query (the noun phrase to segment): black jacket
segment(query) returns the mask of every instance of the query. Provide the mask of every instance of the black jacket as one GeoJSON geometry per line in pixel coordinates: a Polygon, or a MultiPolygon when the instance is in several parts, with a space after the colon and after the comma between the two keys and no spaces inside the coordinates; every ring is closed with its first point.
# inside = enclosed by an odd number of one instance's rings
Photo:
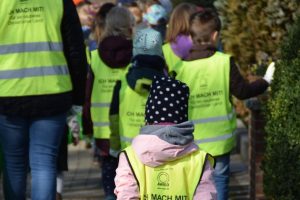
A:
{"type": "Polygon", "coordinates": [[[73,91],[59,94],[16,97],[0,97],[0,114],[9,116],[30,117],[45,117],[63,113],[69,110],[72,104],[78,105],[82,105],[84,101],[85,86],[87,69],[87,61],[85,52],[85,48],[83,40],[83,36],[79,19],[73,2],[69,0],[63,0],[64,11],[61,26],[61,31],[64,48],[64,52],[67,62],[71,77],[73,87],[73,91]]]}

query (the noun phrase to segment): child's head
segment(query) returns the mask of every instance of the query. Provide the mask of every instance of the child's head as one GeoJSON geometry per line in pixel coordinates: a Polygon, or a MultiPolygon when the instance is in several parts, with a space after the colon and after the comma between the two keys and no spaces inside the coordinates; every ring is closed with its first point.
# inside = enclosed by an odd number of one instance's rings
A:
{"type": "Polygon", "coordinates": [[[91,27],[93,22],[93,17],[89,11],[89,8],[91,4],[89,1],[80,0],[82,1],[74,1],[75,6],[76,4],[76,8],[80,21],[80,22],[82,26],[86,26],[91,27]]]}
{"type": "Polygon", "coordinates": [[[125,4],[125,5],[128,9],[133,15],[135,18],[136,24],[138,24],[142,22],[143,20],[143,13],[142,11],[136,2],[131,2],[133,3],[125,4]]]}
{"type": "Polygon", "coordinates": [[[113,8],[112,8],[108,13],[106,17],[105,24],[104,32],[101,39],[111,36],[120,36],[129,39],[131,39],[132,35],[132,31],[135,24],[135,20],[133,16],[127,8],[118,6],[113,8]]]}
{"type": "Polygon", "coordinates": [[[154,4],[158,4],[159,2],[159,0],[137,0],[137,3],[140,8],[144,14],[145,12],[146,14],[147,9],[154,4]]]}
{"type": "Polygon", "coordinates": [[[167,21],[167,13],[166,11],[161,5],[157,4],[153,4],[152,6],[148,7],[146,12],[143,17],[147,22],[150,26],[156,26],[161,24],[165,24],[167,21]]]}
{"type": "Polygon", "coordinates": [[[195,13],[191,16],[190,21],[190,32],[193,42],[193,44],[198,45],[207,44],[211,44],[216,45],[218,40],[219,33],[221,29],[221,22],[217,12],[212,9],[205,9],[205,10],[195,13]]]}
{"type": "Polygon", "coordinates": [[[88,2],[90,1],[82,0],[73,0],[74,5],[77,7],[77,6],[81,6],[83,4],[87,2],[88,2]]]}
{"type": "Polygon", "coordinates": [[[166,37],[166,41],[169,42],[173,42],[175,41],[177,36],[182,34],[183,35],[189,35],[190,33],[189,22],[190,16],[196,12],[198,10],[197,9],[196,5],[189,3],[182,3],[177,6],[174,9],[171,15],[168,25],[167,33],[166,37]]]}
{"type": "Polygon", "coordinates": [[[95,39],[99,42],[102,34],[103,34],[104,29],[105,25],[105,19],[107,14],[115,5],[112,3],[104,3],[96,14],[94,22],[93,30],[95,35],[95,39]]]}
{"type": "Polygon", "coordinates": [[[189,89],[187,85],[177,80],[175,80],[169,77],[155,77],[152,83],[149,96],[146,104],[145,115],[145,120],[147,124],[173,123],[178,124],[183,122],[188,121],[188,109],[189,89]]]}

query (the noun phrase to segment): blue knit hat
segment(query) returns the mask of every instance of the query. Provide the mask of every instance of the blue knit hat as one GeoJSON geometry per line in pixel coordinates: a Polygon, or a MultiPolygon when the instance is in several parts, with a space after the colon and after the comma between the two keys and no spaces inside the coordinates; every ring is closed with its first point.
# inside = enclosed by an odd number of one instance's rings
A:
{"type": "Polygon", "coordinates": [[[162,40],[161,36],[159,32],[151,28],[147,28],[139,31],[136,34],[133,41],[133,56],[140,55],[156,55],[162,57],[163,57],[162,46],[162,40]]]}

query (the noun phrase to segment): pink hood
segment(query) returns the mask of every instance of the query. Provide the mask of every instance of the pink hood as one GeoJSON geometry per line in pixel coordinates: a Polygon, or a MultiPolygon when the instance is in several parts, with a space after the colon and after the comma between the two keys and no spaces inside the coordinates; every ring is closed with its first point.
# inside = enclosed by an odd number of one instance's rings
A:
{"type": "MultiPolygon", "coordinates": [[[[146,165],[152,167],[157,167],[169,161],[178,159],[197,150],[198,146],[193,141],[193,132],[194,128],[192,122],[185,122],[185,123],[169,126],[149,125],[142,127],[140,134],[132,140],[132,146],[141,162],[146,165]]],[[[115,182],[116,186],[114,191],[117,197],[117,200],[136,200],[141,199],[137,182],[132,170],[124,153],[120,153],[119,162],[116,172],[115,182]]],[[[201,180],[196,189],[193,200],[197,200],[201,199],[206,200],[216,200],[216,190],[212,176],[213,170],[209,162],[206,162],[201,180]]]]}
{"type": "Polygon", "coordinates": [[[183,146],[179,145],[174,145],[167,142],[159,138],[158,136],[154,135],[139,135],[132,141],[132,146],[137,154],[141,162],[146,165],[151,167],[155,167],[163,164],[168,161],[175,160],[183,156],[191,153],[197,150],[198,146],[194,143],[192,142],[188,144],[183,146]]]}

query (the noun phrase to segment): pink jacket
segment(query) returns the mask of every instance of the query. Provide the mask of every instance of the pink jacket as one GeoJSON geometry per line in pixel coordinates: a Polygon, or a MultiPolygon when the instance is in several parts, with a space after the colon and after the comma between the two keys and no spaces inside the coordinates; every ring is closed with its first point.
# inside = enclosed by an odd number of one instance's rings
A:
{"type": "MultiPolygon", "coordinates": [[[[163,164],[168,161],[177,159],[192,152],[197,150],[198,146],[193,142],[183,146],[171,144],[161,139],[155,135],[139,135],[133,140],[132,145],[134,149],[142,163],[146,165],[151,167],[155,167],[163,164]]],[[[124,153],[121,153],[119,159],[119,164],[116,173],[115,181],[116,187],[114,191],[117,197],[117,200],[140,200],[139,189],[133,174],[125,156],[124,153]]],[[[212,176],[213,169],[211,165],[207,162],[203,173],[202,178],[198,185],[193,200],[209,200],[216,199],[216,190],[212,176]]]]}

